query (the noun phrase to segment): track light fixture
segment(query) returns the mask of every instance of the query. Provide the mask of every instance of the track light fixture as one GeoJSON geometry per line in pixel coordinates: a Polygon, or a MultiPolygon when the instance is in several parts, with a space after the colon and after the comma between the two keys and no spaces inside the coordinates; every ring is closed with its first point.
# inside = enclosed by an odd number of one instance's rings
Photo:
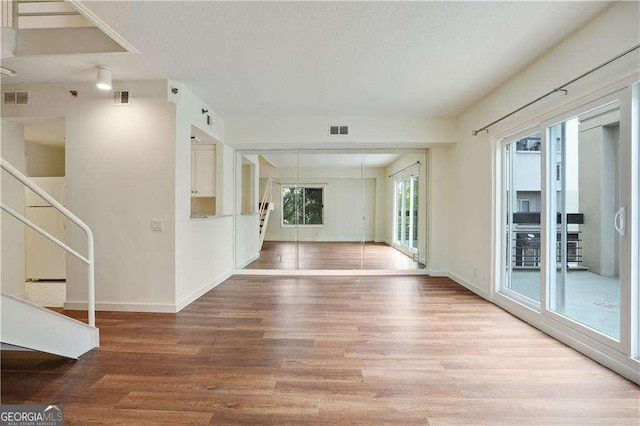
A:
{"type": "Polygon", "coordinates": [[[105,90],[110,90],[112,87],[111,70],[107,67],[102,65],[97,67],[97,80],[96,85],[98,89],[105,90]]]}

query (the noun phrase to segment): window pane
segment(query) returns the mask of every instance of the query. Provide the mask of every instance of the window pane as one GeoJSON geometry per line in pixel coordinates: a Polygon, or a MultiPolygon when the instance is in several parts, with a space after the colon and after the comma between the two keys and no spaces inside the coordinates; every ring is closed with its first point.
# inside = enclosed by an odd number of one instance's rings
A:
{"type": "Polygon", "coordinates": [[[396,222],[396,242],[401,243],[402,227],[402,210],[403,188],[403,181],[398,181],[396,185],[396,215],[397,213],[396,222]]]}
{"type": "Polygon", "coordinates": [[[304,224],[311,225],[319,225],[323,224],[323,188],[304,188],[304,224]]]}
{"type": "Polygon", "coordinates": [[[620,207],[619,192],[619,134],[620,124],[619,103],[616,102],[558,124],[549,128],[550,142],[558,142],[559,151],[554,155],[554,166],[558,171],[556,206],[557,215],[552,224],[556,231],[556,277],[550,293],[551,299],[551,309],[616,339],[620,337],[620,238],[615,228],[616,213],[620,207]]]}
{"type": "Polygon", "coordinates": [[[413,211],[412,218],[412,248],[417,250],[418,234],[418,177],[413,175],[412,180],[413,189],[412,210],[413,211]]]}
{"type": "Polygon", "coordinates": [[[292,187],[284,187],[283,192],[282,209],[283,213],[282,222],[285,225],[295,225],[299,223],[298,220],[302,213],[302,202],[301,189],[292,187]]]}
{"type": "Polygon", "coordinates": [[[506,258],[504,287],[535,301],[540,301],[541,277],[540,213],[542,188],[541,178],[542,162],[540,148],[541,132],[519,140],[505,147],[505,161],[504,168],[505,190],[504,188],[506,226],[504,242],[505,246],[506,258]]]}
{"type": "Polygon", "coordinates": [[[411,212],[410,207],[411,198],[410,185],[410,179],[404,179],[403,184],[404,191],[403,192],[403,214],[402,237],[402,245],[408,246],[409,242],[410,226],[410,216],[411,212]]]}

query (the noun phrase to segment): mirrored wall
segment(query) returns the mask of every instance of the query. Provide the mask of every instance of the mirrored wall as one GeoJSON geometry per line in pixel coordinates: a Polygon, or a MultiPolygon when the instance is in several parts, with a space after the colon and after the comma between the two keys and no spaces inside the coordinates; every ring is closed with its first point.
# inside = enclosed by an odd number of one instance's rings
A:
{"type": "Polygon", "coordinates": [[[285,270],[415,270],[425,268],[427,240],[427,150],[269,150],[265,151],[237,151],[235,162],[235,249],[236,269],[285,270]]]}

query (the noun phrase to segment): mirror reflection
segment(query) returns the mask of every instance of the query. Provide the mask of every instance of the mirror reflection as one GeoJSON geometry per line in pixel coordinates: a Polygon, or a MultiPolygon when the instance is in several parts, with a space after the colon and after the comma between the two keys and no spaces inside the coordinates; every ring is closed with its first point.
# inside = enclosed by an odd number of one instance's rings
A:
{"type": "Polygon", "coordinates": [[[422,150],[301,150],[293,151],[237,152],[236,189],[238,212],[236,223],[236,267],[249,269],[350,270],[373,269],[419,269],[425,267],[426,241],[426,152],[422,150]],[[254,194],[252,201],[247,201],[246,192],[254,194]],[[249,189],[254,184],[257,191],[249,189]]]}

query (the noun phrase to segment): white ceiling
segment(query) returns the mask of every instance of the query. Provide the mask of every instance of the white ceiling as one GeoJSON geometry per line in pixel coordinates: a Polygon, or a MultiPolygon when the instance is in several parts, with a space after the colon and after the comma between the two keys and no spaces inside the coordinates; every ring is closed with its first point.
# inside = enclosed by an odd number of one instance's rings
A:
{"type": "Polygon", "coordinates": [[[141,55],[103,55],[95,57],[71,57],[67,60],[53,57],[16,59],[12,65],[20,73],[15,81],[90,81],[95,78],[94,66],[101,63],[112,66],[114,79],[148,79],[163,76],[186,83],[222,116],[427,116],[432,117],[455,116],[603,10],[605,2],[282,2],[82,1],[86,6],[140,51],[141,55]]]}
{"type": "Polygon", "coordinates": [[[364,157],[362,153],[316,153],[312,152],[300,153],[299,157],[295,153],[275,152],[264,152],[260,154],[267,159],[270,163],[279,168],[292,168],[297,166],[301,168],[359,168],[363,165],[368,168],[386,167],[402,155],[401,154],[389,153],[364,153],[364,157]]]}

